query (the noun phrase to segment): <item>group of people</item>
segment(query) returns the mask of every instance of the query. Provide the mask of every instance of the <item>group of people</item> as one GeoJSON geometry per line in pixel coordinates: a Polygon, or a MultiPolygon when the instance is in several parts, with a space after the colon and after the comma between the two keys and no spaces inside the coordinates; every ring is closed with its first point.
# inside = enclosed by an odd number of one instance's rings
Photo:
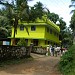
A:
{"type": "Polygon", "coordinates": [[[54,46],[56,45],[52,46],[51,45],[49,46],[48,44],[46,51],[47,49],[46,56],[47,54],[47,57],[50,52],[50,56],[56,56],[57,58],[57,55],[61,55],[62,57],[62,53],[63,54],[68,50],[65,48],[63,49],[62,47],[62,50],[60,46],[54,46]]]}

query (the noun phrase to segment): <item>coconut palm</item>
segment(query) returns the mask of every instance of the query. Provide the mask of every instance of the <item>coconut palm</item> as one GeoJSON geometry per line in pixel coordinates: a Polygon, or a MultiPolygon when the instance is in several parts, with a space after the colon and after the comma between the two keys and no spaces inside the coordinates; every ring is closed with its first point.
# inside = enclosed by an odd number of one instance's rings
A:
{"type": "Polygon", "coordinates": [[[36,20],[36,18],[42,19],[42,16],[51,12],[45,7],[44,6],[40,1],[39,2],[35,2],[37,3],[32,7],[31,8],[31,12],[29,20],[34,21],[36,20]],[[34,16],[34,17],[33,18],[33,16],[34,16]]]}
{"type": "Polygon", "coordinates": [[[72,18],[71,16],[70,26],[73,32],[73,36],[74,40],[73,38],[73,44],[75,44],[75,0],[71,0],[71,5],[68,7],[73,7],[73,10],[70,12],[73,13],[72,18]]]}
{"type": "Polygon", "coordinates": [[[6,38],[8,35],[8,30],[6,28],[0,27],[0,38],[6,38]]]}
{"type": "MultiPolygon", "coordinates": [[[[68,6],[70,7],[75,7],[75,1],[75,0],[71,0],[71,5],[68,6]]],[[[73,13],[75,10],[75,8],[73,10],[72,9],[70,13],[73,13]]]]}
{"type": "Polygon", "coordinates": [[[14,33],[13,38],[15,38],[15,32],[17,35],[17,28],[19,19],[21,22],[25,20],[28,20],[29,16],[29,7],[27,3],[28,0],[13,0],[9,3],[8,1],[4,0],[0,0],[0,4],[4,5],[8,11],[7,12],[7,17],[10,21],[10,24],[12,24],[14,28],[14,33]]]}
{"type": "MultiPolygon", "coordinates": [[[[11,33],[11,26],[9,25],[9,22],[8,20],[7,17],[4,16],[1,16],[1,14],[0,14],[0,29],[1,29],[1,31],[0,32],[3,33],[3,32],[1,32],[2,30],[4,31],[5,29],[6,33],[8,36],[7,37],[10,37],[10,33],[11,33]]],[[[0,37],[1,39],[2,37],[0,37]]],[[[4,38],[6,38],[5,36],[4,38]]],[[[2,34],[3,35],[3,34],[2,34]]],[[[0,36],[1,36],[1,35],[0,36]]]]}

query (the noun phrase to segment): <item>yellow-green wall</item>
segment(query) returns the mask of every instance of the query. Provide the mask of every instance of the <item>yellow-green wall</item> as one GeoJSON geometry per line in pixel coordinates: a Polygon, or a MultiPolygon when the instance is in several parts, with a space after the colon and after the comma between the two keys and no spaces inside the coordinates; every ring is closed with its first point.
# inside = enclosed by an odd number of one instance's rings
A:
{"type": "Polygon", "coordinates": [[[50,41],[48,40],[55,42],[55,43],[59,43],[59,36],[58,37],[54,35],[54,30],[57,34],[58,32],[58,36],[59,34],[59,32],[52,29],[52,34],[49,33],[51,32],[47,32],[47,27],[45,27],[45,36],[46,40],[50,41]]]}
{"type": "MultiPolygon", "coordinates": [[[[17,38],[38,38],[36,39],[40,38],[38,39],[44,39],[45,31],[45,26],[40,27],[42,26],[36,26],[36,30],[35,31],[31,31],[31,26],[27,26],[29,34],[29,36],[25,28],[24,27],[24,31],[20,31],[20,27],[17,28],[17,34],[14,36],[17,38]]],[[[12,29],[12,36],[13,38],[13,33],[14,31],[12,27],[12,29]]]]}
{"type": "MultiPolygon", "coordinates": [[[[23,38],[28,39],[28,44],[29,46],[33,38],[34,39],[38,39],[38,46],[44,46],[45,45],[45,41],[52,41],[56,43],[59,43],[59,37],[55,36],[54,33],[51,34],[47,32],[47,26],[51,28],[52,30],[53,31],[59,34],[57,35],[59,35],[60,28],[58,26],[54,26],[54,27],[45,23],[34,23],[30,24],[29,22],[29,24],[25,23],[27,24],[23,23],[24,24],[25,24],[28,29],[29,35],[28,34],[24,26],[24,31],[22,31],[20,30],[20,26],[17,27],[17,35],[16,33],[15,38],[23,38]],[[35,31],[31,31],[31,26],[34,25],[36,26],[36,30],[35,31]],[[56,27],[56,28],[55,29],[55,27],[56,27]]],[[[14,30],[13,26],[12,29],[12,37],[13,39],[14,30]]]]}
{"type": "MultiPolygon", "coordinates": [[[[39,39],[38,42],[38,46],[45,46],[45,40],[41,39],[39,39]]],[[[28,39],[28,46],[30,46],[31,42],[33,39],[28,39]]]]}
{"type": "Polygon", "coordinates": [[[45,40],[39,40],[39,46],[45,46],[45,40]]]}

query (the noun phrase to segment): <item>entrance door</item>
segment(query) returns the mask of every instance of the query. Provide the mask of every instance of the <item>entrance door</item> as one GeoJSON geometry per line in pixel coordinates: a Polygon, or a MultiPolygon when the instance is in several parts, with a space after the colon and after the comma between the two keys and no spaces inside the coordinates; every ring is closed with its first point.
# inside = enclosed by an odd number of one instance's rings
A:
{"type": "Polygon", "coordinates": [[[38,46],[38,39],[33,39],[33,42],[34,46],[38,46]]]}

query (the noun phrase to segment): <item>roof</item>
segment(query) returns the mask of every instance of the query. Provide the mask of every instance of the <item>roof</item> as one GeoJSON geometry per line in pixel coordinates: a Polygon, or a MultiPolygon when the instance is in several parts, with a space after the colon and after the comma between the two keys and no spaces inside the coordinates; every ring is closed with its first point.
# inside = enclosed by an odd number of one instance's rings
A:
{"type": "Polygon", "coordinates": [[[55,29],[59,32],[60,32],[60,27],[58,26],[53,22],[49,19],[44,16],[43,15],[42,19],[37,18],[35,21],[36,22],[30,22],[28,23],[24,21],[21,23],[19,20],[19,24],[28,25],[44,25],[49,26],[55,29]]]}

